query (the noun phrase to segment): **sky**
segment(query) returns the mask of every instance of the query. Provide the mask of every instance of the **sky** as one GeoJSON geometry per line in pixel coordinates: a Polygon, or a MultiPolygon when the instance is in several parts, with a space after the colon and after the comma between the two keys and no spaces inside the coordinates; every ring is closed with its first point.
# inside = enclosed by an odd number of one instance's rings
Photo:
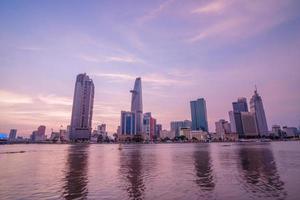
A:
{"type": "Polygon", "coordinates": [[[70,122],[75,81],[77,74],[85,72],[94,80],[95,88],[93,127],[106,122],[109,132],[115,132],[120,122],[120,110],[130,110],[130,91],[133,87],[135,77],[142,77],[143,97],[143,112],[150,112],[165,129],[169,129],[170,121],[190,119],[190,101],[199,98],[206,98],[209,128],[211,132],[215,130],[214,123],[220,119],[229,120],[228,113],[232,108],[232,103],[239,97],[246,97],[249,102],[256,85],[263,101],[269,128],[275,124],[300,127],[300,1],[294,0],[184,0],[116,1],[112,0],[103,1],[55,0],[34,1],[0,0],[0,132],[8,133],[11,128],[18,128],[18,135],[27,136],[40,125],[46,125],[48,135],[52,130],[57,131],[61,126],[66,127],[70,122]]]}

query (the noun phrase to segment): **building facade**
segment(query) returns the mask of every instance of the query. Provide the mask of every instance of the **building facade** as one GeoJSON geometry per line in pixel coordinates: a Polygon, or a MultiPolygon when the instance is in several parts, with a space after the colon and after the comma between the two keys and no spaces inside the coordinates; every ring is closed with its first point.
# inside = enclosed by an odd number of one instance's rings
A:
{"type": "Polygon", "coordinates": [[[18,129],[11,129],[9,134],[9,138],[8,139],[12,141],[12,140],[16,140],[17,130],[18,129]]]}
{"type": "Polygon", "coordinates": [[[183,128],[191,128],[192,124],[193,123],[189,120],[186,120],[182,121],[174,121],[170,122],[170,130],[175,133],[175,137],[181,136],[180,135],[180,129],[183,128]]]}
{"type": "Polygon", "coordinates": [[[244,97],[239,97],[237,101],[232,103],[234,113],[235,112],[248,112],[248,108],[247,99],[244,97]]]}
{"type": "Polygon", "coordinates": [[[220,120],[216,122],[215,121],[216,131],[216,136],[219,138],[224,139],[226,135],[226,134],[230,134],[231,132],[231,126],[229,122],[223,119],[220,120]]]}
{"type": "Polygon", "coordinates": [[[259,135],[258,133],[256,121],[255,114],[250,112],[241,112],[241,116],[243,129],[244,135],[246,137],[257,137],[259,135]]]}
{"type": "Polygon", "coordinates": [[[232,133],[236,133],[240,136],[238,137],[244,137],[245,135],[245,133],[243,127],[241,115],[241,112],[248,112],[248,108],[247,99],[244,97],[239,97],[237,101],[232,103],[232,106],[233,110],[231,111],[229,111],[229,115],[231,128],[231,131],[232,133]]]}
{"type": "Polygon", "coordinates": [[[77,75],[75,86],[73,102],[71,121],[70,130],[70,140],[74,141],[81,140],[89,140],[90,138],[92,127],[93,106],[94,100],[94,85],[92,79],[88,78],[90,77],[84,73],[85,74],[81,74],[77,75]]]}
{"type": "Polygon", "coordinates": [[[208,126],[207,115],[206,102],[204,98],[201,98],[190,102],[191,112],[192,126],[192,130],[200,130],[208,132],[208,126]]]}
{"type": "Polygon", "coordinates": [[[156,133],[155,135],[156,131],[156,119],[152,117],[151,113],[149,112],[147,113],[145,113],[143,117],[143,133],[145,133],[150,140],[151,140],[155,139],[156,133]]]}
{"type": "Polygon", "coordinates": [[[132,93],[131,106],[131,112],[135,114],[136,119],[135,120],[135,130],[136,134],[142,134],[143,132],[143,112],[142,93],[142,87],[141,78],[139,77],[135,79],[134,89],[130,91],[132,93]]]}
{"type": "Polygon", "coordinates": [[[46,140],[46,136],[45,134],[46,130],[46,126],[42,125],[40,126],[39,126],[37,130],[33,131],[32,135],[31,136],[31,140],[35,142],[41,142],[46,140]]]}
{"type": "Polygon", "coordinates": [[[135,135],[136,133],[136,114],[135,112],[121,111],[121,125],[120,127],[122,136],[123,135],[135,135]]]}
{"type": "Polygon", "coordinates": [[[258,93],[256,89],[250,101],[250,111],[255,114],[255,115],[257,126],[258,131],[261,136],[267,136],[269,135],[267,122],[266,117],[262,100],[261,96],[258,93]]]}
{"type": "Polygon", "coordinates": [[[161,137],[162,128],[162,124],[156,124],[155,133],[156,137],[159,138],[161,137]]]}

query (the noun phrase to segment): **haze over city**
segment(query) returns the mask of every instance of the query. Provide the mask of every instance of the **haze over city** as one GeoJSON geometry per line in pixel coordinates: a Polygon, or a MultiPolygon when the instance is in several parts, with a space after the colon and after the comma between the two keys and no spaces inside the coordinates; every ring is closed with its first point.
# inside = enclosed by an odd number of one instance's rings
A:
{"type": "Polygon", "coordinates": [[[52,128],[57,131],[61,125],[65,127],[70,124],[75,79],[77,74],[86,72],[93,80],[95,88],[93,127],[101,123],[107,123],[109,133],[115,132],[120,122],[120,110],[130,110],[131,88],[136,77],[142,77],[143,85],[143,108],[145,112],[151,111],[159,123],[163,124],[163,129],[169,129],[170,121],[190,119],[190,101],[202,97],[206,99],[208,121],[210,130],[214,130],[214,123],[221,118],[228,119],[228,112],[232,107],[231,103],[239,97],[247,97],[248,101],[253,94],[255,84],[263,100],[269,126],[277,124],[299,127],[300,123],[299,63],[300,51],[300,1],[273,1],[275,0],[241,2],[236,0],[226,1],[187,1],[172,0],[168,1],[133,1],[129,4],[122,1],[90,1],[89,5],[78,1],[59,1],[55,4],[51,1],[0,1],[0,76],[1,80],[0,91],[0,132],[8,132],[12,128],[18,129],[18,134],[27,136],[41,124],[46,125],[49,133],[52,128]]]}

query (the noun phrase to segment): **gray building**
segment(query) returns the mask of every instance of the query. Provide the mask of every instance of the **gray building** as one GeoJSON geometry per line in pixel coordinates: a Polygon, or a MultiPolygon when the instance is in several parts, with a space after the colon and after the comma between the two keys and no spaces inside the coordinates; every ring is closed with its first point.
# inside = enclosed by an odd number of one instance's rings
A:
{"type": "Polygon", "coordinates": [[[261,136],[267,136],[269,135],[267,122],[266,117],[262,100],[261,96],[257,93],[257,90],[255,90],[254,94],[251,99],[250,102],[250,111],[255,114],[256,121],[257,123],[257,127],[258,131],[261,136]]]}
{"type": "Polygon", "coordinates": [[[255,114],[250,112],[241,112],[241,116],[243,131],[245,136],[248,137],[254,137],[258,136],[258,131],[255,116],[255,114]]]}
{"type": "Polygon", "coordinates": [[[239,98],[238,98],[237,102],[233,102],[232,104],[234,113],[235,112],[248,112],[248,110],[247,99],[245,97],[241,97],[239,98]]]}
{"type": "Polygon", "coordinates": [[[162,128],[162,124],[156,124],[155,130],[155,134],[158,138],[159,137],[161,136],[162,128]]]}
{"type": "Polygon", "coordinates": [[[239,112],[229,111],[229,115],[231,128],[231,132],[234,133],[236,133],[240,136],[238,137],[243,137],[244,133],[242,121],[241,116],[241,112],[239,112]]]}
{"type": "Polygon", "coordinates": [[[192,126],[192,130],[200,130],[208,132],[208,126],[207,115],[206,102],[204,98],[201,98],[190,102],[191,112],[192,126]]]}
{"type": "Polygon", "coordinates": [[[170,124],[170,128],[171,132],[174,132],[176,137],[180,136],[180,129],[183,128],[191,128],[192,124],[193,123],[189,120],[186,120],[182,121],[172,121],[170,124]]]}
{"type": "Polygon", "coordinates": [[[232,103],[232,105],[233,111],[230,111],[229,114],[230,122],[231,126],[231,130],[233,133],[237,133],[239,136],[240,137],[244,137],[245,135],[245,133],[243,127],[241,115],[241,112],[248,112],[248,108],[247,99],[244,97],[239,97],[237,101],[232,103]]]}
{"type": "Polygon", "coordinates": [[[12,140],[16,140],[17,130],[18,129],[11,129],[9,134],[9,138],[7,139],[12,140]]]}
{"type": "Polygon", "coordinates": [[[90,138],[92,127],[93,104],[94,102],[94,85],[92,79],[88,78],[90,77],[84,73],[85,74],[81,74],[77,75],[74,94],[72,112],[70,130],[70,140],[74,141],[79,140],[89,140],[90,138]]]}
{"type": "Polygon", "coordinates": [[[136,134],[142,134],[143,132],[143,112],[142,95],[142,91],[141,78],[139,77],[135,79],[134,89],[130,91],[132,93],[131,106],[131,112],[135,113],[135,128],[136,134]]]}

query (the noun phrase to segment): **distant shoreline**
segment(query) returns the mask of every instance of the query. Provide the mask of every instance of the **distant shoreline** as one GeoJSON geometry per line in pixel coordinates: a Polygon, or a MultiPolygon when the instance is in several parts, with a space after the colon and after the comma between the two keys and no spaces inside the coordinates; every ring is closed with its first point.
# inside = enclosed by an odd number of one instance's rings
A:
{"type": "Polygon", "coordinates": [[[106,145],[115,144],[125,144],[123,145],[132,144],[146,144],[144,145],[153,144],[201,144],[218,143],[222,143],[226,144],[230,143],[239,144],[257,144],[264,143],[281,142],[285,142],[300,141],[299,137],[295,139],[275,140],[266,140],[256,139],[258,140],[253,139],[238,141],[213,141],[205,142],[201,141],[193,142],[148,142],[112,142],[108,143],[102,142],[104,143],[84,142],[67,142],[63,143],[43,142],[5,142],[1,143],[0,141],[0,145],[8,145],[25,144],[29,144],[27,145],[34,144],[38,144],[43,145],[47,144],[52,145],[63,145],[82,144],[108,144],[106,145]]]}

